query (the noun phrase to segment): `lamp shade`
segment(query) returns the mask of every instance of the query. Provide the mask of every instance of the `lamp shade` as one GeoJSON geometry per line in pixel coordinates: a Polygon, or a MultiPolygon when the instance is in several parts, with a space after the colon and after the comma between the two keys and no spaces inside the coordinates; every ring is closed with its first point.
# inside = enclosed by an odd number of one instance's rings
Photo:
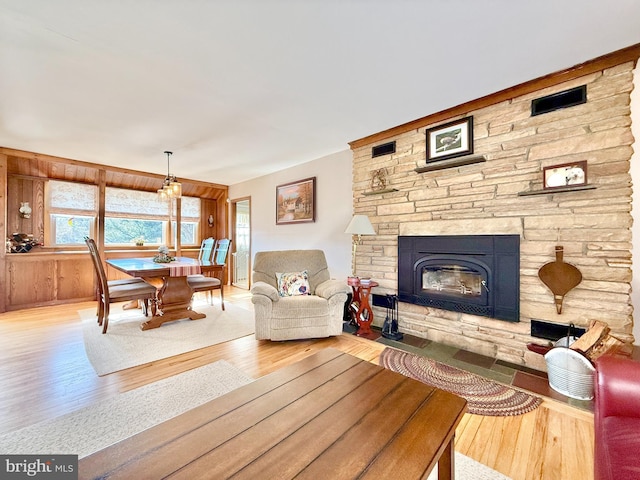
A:
{"type": "Polygon", "coordinates": [[[346,229],[344,233],[348,233],[354,235],[375,235],[376,233],[369,219],[366,215],[354,215],[346,229]]]}

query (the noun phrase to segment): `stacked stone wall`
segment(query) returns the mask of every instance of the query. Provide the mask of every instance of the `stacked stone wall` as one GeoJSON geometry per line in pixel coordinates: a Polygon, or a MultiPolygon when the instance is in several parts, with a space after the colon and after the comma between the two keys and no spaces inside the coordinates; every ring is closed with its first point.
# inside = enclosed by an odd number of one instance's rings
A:
{"type": "MultiPolygon", "coordinates": [[[[630,167],[633,139],[631,132],[630,93],[633,87],[633,63],[629,62],[468,113],[473,116],[474,156],[484,156],[485,162],[421,173],[414,170],[425,166],[425,129],[438,125],[430,125],[354,149],[353,176],[354,213],[369,215],[378,235],[364,238],[356,257],[358,275],[371,277],[381,284],[373,293],[395,293],[397,289],[397,235],[486,234],[521,234],[520,304],[520,322],[515,323],[401,303],[399,307],[399,322],[401,331],[519,364],[544,369],[543,358],[526,350],[529,341],[542,342],[530,336],[530,319],[587,327],[592,320],[606,321],[614,335],[624,341],[632,342],[631,270],[631,185],[630,167]],[[576,266],[584,276],[582,282],[565,296],[561,315],[556,312],[553,295],[537,276],[541,266],[555,259],[555,245],[564,246],[564,260],[576,266]],[[587,182],[595,189],[528,195],[521,193],[543,191],[543,167],[587,160],[587,182]],[[587,103],[531,117],[531,101],[536,98],[582,85],[587,85],[587,103]],[[386,169],[389,187],[398,191],[371,195],[371,173],[378,168],[386,169]],[[372,158],[371,147],[396,140],[396,153],[372,158]]],[[[385,311],[376,309],[376,323],[381,325],[385,311]]]]}

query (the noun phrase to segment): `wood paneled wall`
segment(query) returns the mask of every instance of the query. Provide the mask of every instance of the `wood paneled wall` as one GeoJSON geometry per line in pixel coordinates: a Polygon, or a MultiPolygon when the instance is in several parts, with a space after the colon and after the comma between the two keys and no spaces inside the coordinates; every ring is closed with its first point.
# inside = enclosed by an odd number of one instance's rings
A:
{"type": "MultiPolygon", "coordinates": [[[[0,147],[0,230],[5,238],[12,233],[34,234],[34,238],[43,239],[45,230],[45,184],[51,179],[98,185],[103,189],[108,186],[154,192],[165,178],[159,175],[0,147]],[[19,209],[22,202],[29,202],[32,209],[31,217],[27,219],[20,216],[19,209]]],[[[86,249],[54,248],[46,245],[24,254],[9,254],[3,248],[0,254],[0,312],[25,308],[93,299],[95,295],[95,282],[92,264],[86,249]]],[[[229,236],[227,202],[228,186],[186,179],[181,179],[184,196],[193,196],[203,198],[200,237],[224,238],[229,236]],[[211,213],[214,217],[214,227],[208,227],[207,218],[211,213]]],[[[118,255],[131,256],[152,255],[148,249],[106,252],[98,237],[100,250],[104,257],[118,255]]],[[[183,256],[193,256],[194,252],[182,251],[183,256]]]]}
{"type": "MultiPolygon", "coordinates": [[[[0,231],[6,238],[7,230],[7,220],[6,216],[7,208],[6,202],[7,192],[7,165],[8,161],[7,156],[0,152],[0,231]]],[[[6,292],[6,257],[7,253],[5,248],[0,248],[0,292],[6,292]]],[[[5,295],[0,295],[0,312],[6,311],[6,306],[5,295]]]]}
{"type": "Polygon", "coordinates": [[[44,233],[44,190],[45,180],[9,175],[7,181],[7,234],[18,233],[26,233],[33,234],[35,239],[43,239],[44,233]],[[19,212],[22,202],[28,202],[32,210],[31,218],[22,218],[19,212]]]}

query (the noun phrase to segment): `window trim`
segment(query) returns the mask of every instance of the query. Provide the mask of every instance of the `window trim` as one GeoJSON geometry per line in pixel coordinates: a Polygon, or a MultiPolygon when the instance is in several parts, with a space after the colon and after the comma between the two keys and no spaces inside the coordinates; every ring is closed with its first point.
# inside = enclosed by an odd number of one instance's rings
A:
{"type": "Polygon", "coordinates": [[[63,212],[60,213],[56,212],[50,212],[47,216],[49,220],[49,226],[45,230],[45,245],[53,247],[75,247],[79,245],[84,245],[84,241],[76,243],[59,243],[55,242],[57,235],[57,224],[53,216],[63,217],[61,216],[71,215],[74,217],[89,218],[89,230],[88,234],[91,238],[95,236],[97,216],[93,215],[79,215],[74,212],[73,213],[63,212]],[[51,238],[47,240],[47,234],[51,236],[51,238]]]}

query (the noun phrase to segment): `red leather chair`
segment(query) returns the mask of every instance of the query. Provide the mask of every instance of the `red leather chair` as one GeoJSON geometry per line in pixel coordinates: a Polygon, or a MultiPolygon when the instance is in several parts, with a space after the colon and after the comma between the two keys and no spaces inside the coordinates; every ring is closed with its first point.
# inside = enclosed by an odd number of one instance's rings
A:
{"type": "Polygon", "coordinates": [[[596,360],[594,417],[595,449],[594,454],[595,480],[623,480],[640,479],[640,363],[629,359],[604,355],[596,360]]]}

